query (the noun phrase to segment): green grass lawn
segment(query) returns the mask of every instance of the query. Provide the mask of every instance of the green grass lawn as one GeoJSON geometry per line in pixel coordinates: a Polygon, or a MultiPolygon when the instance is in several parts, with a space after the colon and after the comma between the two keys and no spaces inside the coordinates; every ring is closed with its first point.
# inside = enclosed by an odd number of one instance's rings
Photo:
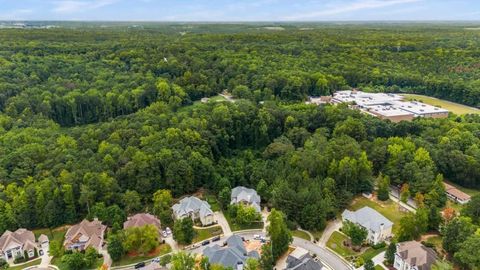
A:
{"type": "Polygon", "coordinates": [[[158,246],[156,250],[153,252],[149,254],[143,256],[137,255],[139,256],[132,256],[126,255],[121,259],[119,261],[113,262],[112,266],[120,266],[134,264],[140,262],[149,260],[154,258],[168,253],[172,250],[170,246],[167,244],[163,244],[159,246],[158,246]]]}
{"type": "MultiPolygon", "coordinates": [[[[56,266],[61,270],[68,270],[68,267],[67,267],[62,263],[60,258],[54,258],[53,260],[52,258],[51,264],[56,266]]],[[[96,269],[103,265],[103,257],[100,258],[98,258],[94,264],[94,266],[90,268],[92,269],[96,269]]],[[[86,269],[88,268],[83,268],[86,269]]],[[[11,269],[10,267],[9,269],[11,269]]]]}
{"type": "Polygon", "coordinates": [[[369,248],[363,252],[361,256],[364,260],[365,261],[372,259],[377,255],[382,252],[386,250],[386,247],[377,249],[374,249],[370,247],[371,248],[369,248]]]}
{"type": "Polygon", "coordinates": [[[378,265],[375,265],[374,270],[384,270],[384,268],[378,265]]]}
{"type": "Polygon", "coordinates": [[[206,195],[206,201],[210,204],[211,208],[212,211],[216,212],[221,210],[220,203],[219,205],[218,201],[214,195],[206,195]]]}
{"type": "Polygon", "coordinates": [[[298,237],[309,241],[311,240],[309,235],[305,232],[304,231],[294,230],[293,232],[292,230],[292,235],[296,237],[298,237]]]}
{"type": "Polygon", "coordinates": [[[49,239],[49,241],[57,241],[61,243],[63,243],[65,234],[67,230],[65,227],[59,227],[61,228],[56,228],[51,230],[49,229],[41,229],[33,230],[34,233],[36,238],[38,238],[41,234],[45,234],[49,239]]]}
{"type": "Polygon", "coordinates": [[[254,229],[262,229],[264,225],[262,221],[251,223],[253,224],[245,224],[247,225],[241,224],[237,224],[230,216],[227,210],[226,212],[225,210],[224,215],[232,231],[236,231],[254,229]]]}
{"type": "Polygon", "coordinates": [[[402,94],[402,96],[405,96],[407,100],[414,100],[422,102],[431,105],[443,108],[448,110],[458,115],[467,114],[479,114],[480,110],[475,108],[456,103],[444,100],[443,100],[428,96],[412,94],[402,94]]]}
{"type": "Polygon", "coordinates": [[[20,266],[10,267],[7,269],[12,270],[21,270],[25,268],[33,266],[38,265],[41,263],[41,259],[37,259],[35,260],[20,266]]]}
{"type": "Polygon", "coordinates": [[[192,242],[192,243],[196,243],[215,236],[220,235],[223,233],[221,226],[216,226],[205,229],[195,229],[196,234],[192,242]]]}
{"type": "Polygon", "coordinates": [[[347,240],[348,238],[347,236],[339,232],[335,231],[336,232],[333,232],[331,236],[327,242],[327,247],[328,247],[343,257],[347,257],[357,255],[360,254],[343,245],[343,241],[347,240]]]}
{"type": "Polygon", "coordinates": [[[406,215],[406,213],[399,210],[398,204],[390,200],[383,202],[376,202],[361,196],[357,197],[349,208],[351,210],[357,210],[366,206],[368,206],[374,209],[383,215],[394,223],[393,229],[394,234],[398,228],[400,219],[406,215]]]}
{"type": "Polygon", "coordinates": [[[435,248],[436,251],[440,253],[443,253],[442,238],[440,235],[436,236],[430,237],[424,241],[427,243],[432,244],[435,248]]]}
{"type": "Polygon", "coordinates": [[[447,181],[447,183],[457,188],[462,191],[471,196],[474,196],[480,194],[480,190],[468,188],[463,187],[457,184],[447,181]]]}

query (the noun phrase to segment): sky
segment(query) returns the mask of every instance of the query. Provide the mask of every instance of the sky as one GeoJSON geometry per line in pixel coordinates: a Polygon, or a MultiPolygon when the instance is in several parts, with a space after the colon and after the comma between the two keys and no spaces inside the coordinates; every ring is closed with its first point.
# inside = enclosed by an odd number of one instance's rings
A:
{"type": "Polygon", "coordinates": [[[0,20],[77,20],[100,21],[263,21],[347,21],[430,20],[480,20],[480,0],[0,0],[0,20]]]}

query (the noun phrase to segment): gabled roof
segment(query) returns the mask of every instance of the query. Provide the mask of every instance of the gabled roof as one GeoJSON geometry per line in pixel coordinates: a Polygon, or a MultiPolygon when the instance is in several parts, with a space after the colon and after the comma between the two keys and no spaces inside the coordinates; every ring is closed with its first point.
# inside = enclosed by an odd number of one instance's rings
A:
{"type": "Polygon", "coordinates": [[[431,265],[437,260],[437,256],[433,249],[426,247],[420,243],[415,241],[408,241],[406,242],[402,242],[397,244],[397,254],[406,262],[411,266],[417,266],[419,270],[427,270],[431,269],[431,265]]]}
{"type": "Polygon", "coordinates": [[[98,248],[103,240],[104,231],[106,230],[106,226],[101,223],[97,218],[91,222],[85,219],[82,222],[71,227],[66,233],[65,238],[64,246],[68,246],[79,242],[79,240],[84,241],[86,240],[85,248],[92,246],[98,248]]]}
{"type": "Polygon", "coordinates": [[[446,192],[460,200],[465,201],[467,201],[471,199],[471,196],[451,185],[445,182],[444,183],[444,184],[446,192]]]}
{"type": "Polygon", "coordinates": [[[286,270],[319,270],[323,269],[323,265],[318,261],[315,261],[306,249],[300,248],[297,247],[287,258],[287,262],[286,260],[287,265],[286,270]]]}
{"type": "Polygon", "coordinates": [[[360,225],[368,230],[371,230],[375,232],[380,232],[382,225],[385,229],[393,226],[393,223],[385,217],[375,210],[367,206],[356,211],[352,211],[346,210],[342,213],[343,220],[347,220],[356,224],[360,225]]]}
{"type": "Polygon", "coordinates": [[[259,212],[261,211],[260,202],[261,204],[261,199],[260,197],[254,189],[247,188],[242,186],[239,186],[232,189],[231,194],[231,204],[233,204],[244,201],[249,203],[259,212]]]}
{"type": "Polygon", "coordinates": [[[209,204],[205,201],[203,201],[193,196],[189,196],[191,197],[186,197],[179,201],[179,203],[175,204],[172,208],[176,216],[181,216],[188,215],[191,213],[199,212],[200,216],[205,216],[212,215],[213,213],[209,204]]]}
{"type": "Polygon", "coordinates": [[[134,227],[141,227],[147,225],[153,225],[160,230],[161,228],[161,224],[159,219],[152,215],[147,213],[140,213],[134,215],[130,217],[128,217],[127,221],[124,222],[123,227],[125,229],[131,228],[134,227]]]}
{"type": "Polygon", "coordinates": [[[4,252],[11,244],[14,244],[23,246],[25,250],[31,249],[36,247],[35,238],[33,232],[26,229],[21,228],[13,232],[7,230],[4,233],[0,238],[0,251],[4,252]]]}
{"type": "Polygon", "coordinates": [[[249,258],[254,258],[259,259],[259,254],[255,251],[247,252],[244,246],[243,241],[238,235],[233,235],[227,239],[227,247],[223,248],[217,245],[211,246],[213,247],[208,247],[203,251],[203,255],[209,258],[210,263],[215,264],[220,264],[226,267],[231,267],[236,269],[238,264],[245,264],[245,261],[249,258]]]}
{"type": "Polygon", "coordinates": [[[238,187],[233,188],[231,192],[231,200],[234,201],[246,201],[251,203],[256,202],[256,203],[260,204],[261,199],[260,197],[254,189],[247,188],[242,186],[238,186],[238,187]]]}

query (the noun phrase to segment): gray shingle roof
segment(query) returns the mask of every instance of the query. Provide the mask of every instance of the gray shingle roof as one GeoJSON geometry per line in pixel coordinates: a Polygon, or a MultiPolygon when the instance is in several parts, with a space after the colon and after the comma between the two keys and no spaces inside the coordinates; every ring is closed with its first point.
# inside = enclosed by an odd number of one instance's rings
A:
{"type": "Polygon", "coordinates": [[[299,247],[298,247],[292,252],[291,252],[287,258],[286,264],[287,264],[286,270],[319,270],[323,269],[323,265],[318,261],[315,261],[307,250],[299,247]]]}
{"type": "Polygon", "coordinates": [[[250,189],[242,186],[239,186],[232,189],[231,194],[231,204],[234,204],[243,201],[250,203],[258,212],[261,212],[261,208],[260,205],[261,199],[260,197],[254,189],[250,189]]]}
{"type": "Polygon", "coordinates": [[[203,251],[203,255],[209,258],[209,262],[213,264],[220,264],[226,267],[231,267],[237,269],[237,264],[245,264],[245,262],[249,257],[257,259],[261,256],[255,251],[247,252],[244,246],[243,241],[238,235],[233,235],[227,239],[227,247],[223,248],[217,245],[211,246],[213,247],[208,247],[203,251]]]}
{"type": "Polygon", "coordinates": [[[393,226],[393,223],[378,212],[370,207],[366,206],[356,211],[352,211],[346,210],[342,213],[343,220],[347,220],[356,224],[360,225],[368,230],[371,230],[375,232],[380,232],[382,224],[385,229],[393,226]]]}
{"type": "Polygon", "coordinates": [[[189,215],[190,213],[199,212],[200,216],[206,216],[214,213],[213,212],[209,204],[205,201],[203,201],[193,196],[189,196],[191,197],[186,197],[179,201],[179,203],[175,204],[172,208],[175,213],[176,217],[177,216],[189,215]]]}

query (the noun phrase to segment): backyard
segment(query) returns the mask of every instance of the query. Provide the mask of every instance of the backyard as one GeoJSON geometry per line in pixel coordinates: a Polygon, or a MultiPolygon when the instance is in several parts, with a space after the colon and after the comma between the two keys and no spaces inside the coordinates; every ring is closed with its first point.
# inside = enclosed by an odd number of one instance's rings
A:
{"type": "Polygon", "coordinates": [[[35,238],[39,239],[38,238],[41,234],[45,234],[49,239],[50,243],[52,241],[58,241],[59,243],[63,243],[64,237],[66,232],[68,228],[66,226],[62,226],[64,227],[61,227],[53,229],[41,229],[33,230],[34,234],[35,234],[35,238]]]}
{"type": "Polygon", "coordinates": [[[406,213],[399,210],[399,205],[393,201],[389,200],[385,202],[371,200],[364,197],[357,197],[352,203],[349,208],[351,210],[357,210],[366,206],[370,207],[377,211],[383,215],[388,219],[394,223],[393,228],[394,235],[397,229],[399,225],[400,219],[406,215],[406,213]]]}
{"type": "Polygon", "coordinates": [[[407,100],[414,100],[422,102],[431,105],[443,108],[448,110],[458,115],[467,114],[476,114],[480,113],[480,110],[475,108],[456,103],[444,100],[439,99],[432,97],[423,95],[409,94],[402,94],[402,96],[406,97],[407,100]]]}

